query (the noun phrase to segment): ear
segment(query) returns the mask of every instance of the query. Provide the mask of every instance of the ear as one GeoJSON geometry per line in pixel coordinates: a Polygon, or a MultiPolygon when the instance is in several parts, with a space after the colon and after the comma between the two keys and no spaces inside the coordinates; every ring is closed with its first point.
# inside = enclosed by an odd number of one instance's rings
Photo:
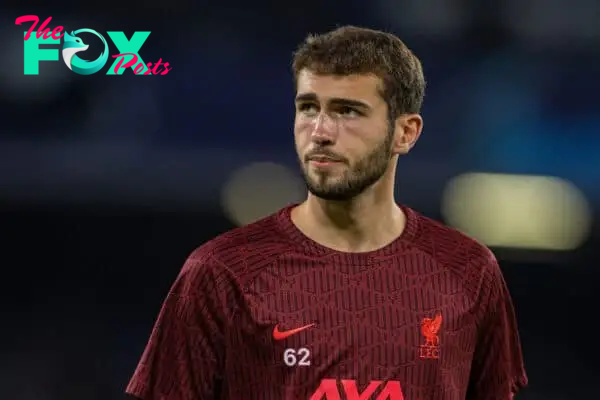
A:
{"type": "Polygon", "coordinates": [[[402,155],[406,154],[413,148],[420,136],[423,126],[423,118],[418,114],[403,114],[396,119],[395,124],[394,149],[394,153],[402,155]]]}

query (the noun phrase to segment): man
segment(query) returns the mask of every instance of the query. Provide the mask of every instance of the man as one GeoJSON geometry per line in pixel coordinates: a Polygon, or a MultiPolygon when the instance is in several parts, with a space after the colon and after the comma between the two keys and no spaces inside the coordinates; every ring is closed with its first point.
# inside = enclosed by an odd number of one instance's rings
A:
{"type": "Polygon", "coordinates": [[[394,177],[398,157],[409,152],[419,138],[423,123],[419,113],[426,87],[420,62],[398,38],[387,33],[353,27],[344,27],[320,36],[311,36],[298,48],[293,65],[297,90],[294,134],[297,152],[309,193],[304,203],[286,208],[249,226],[232,230],[201,246],[191,254],[166,299],[140,363],[126,391],[142,400],[238,399],[243,400],[336,400],[340,399],[419,400],[508,400],[527,383],[512,303],[497,262],[491,252],[481,244],[406,207],[397,205],[394,199],[394,177]]]}

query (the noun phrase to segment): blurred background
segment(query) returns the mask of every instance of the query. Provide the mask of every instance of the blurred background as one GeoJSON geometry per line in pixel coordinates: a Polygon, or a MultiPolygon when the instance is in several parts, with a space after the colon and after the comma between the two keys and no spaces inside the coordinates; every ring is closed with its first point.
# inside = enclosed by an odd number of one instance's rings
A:
{"type": "MultiPolygon", "coordinates": [[[[500,260],[517,309],[530,385],[518,398],[525,400],[597,399],[598,336],[593,325],[600,303],[600,224],[600,110],[597,96],[600,90],[600,2],[592,0],[506,0],[499,2],[456,0],[391,0],[311,2],[232,1],[194,2],[188,0],[104,2],[101,10],[93,5],[36,1],[4,3],[0,8],[2,65],[0,69],[0,207],[3,275],[0,281],[0,398],[10,400],[119,399],[137,363],[165,295],[189,253],[200,244],[238,224],[253,221],[305,196],[296,168],[292,131],[294,90],[290,71],[291,53],[308,32],[322,32],[344,24],[364,25],[397,33],[422,60],[429,84],[424,109],[425,131],[414,151],[399,162],[398,201],[465,231],[491,246],[500,260]],[[15,26],[15,18],[27,14],[53,18],[48,27],[105,31],[152,31],[140,53],[145,62],[168,61],[173,69],[165,76],[106,75],[107,67],[93,76],[73,74],[61,61],[41,61],[39,75],[23,75],[23,34],[31,25],[15,26]]],[[[92,45],[85,55],[94,60],[100,52],[90,36],[81,35],[92,45]]]]}

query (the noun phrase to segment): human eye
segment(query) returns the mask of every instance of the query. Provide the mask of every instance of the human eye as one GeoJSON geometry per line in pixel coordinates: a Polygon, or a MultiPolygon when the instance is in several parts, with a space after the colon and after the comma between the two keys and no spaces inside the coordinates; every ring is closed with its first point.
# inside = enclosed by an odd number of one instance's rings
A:
{"type": "Polygon", "coordinates": [[[353,118],[356,117],[363,115],[360,111],[355,108],[348,106],[343,106],[339,108],[338,112],[341,116],[353,118]]]}
{"type": "Polygon", "coordinates": [[[312,103],[299,103],[297,106],[297,110],[303,113],[308,114],[313,114],[318,112],[318,108],[316,104],[312,103]]]}

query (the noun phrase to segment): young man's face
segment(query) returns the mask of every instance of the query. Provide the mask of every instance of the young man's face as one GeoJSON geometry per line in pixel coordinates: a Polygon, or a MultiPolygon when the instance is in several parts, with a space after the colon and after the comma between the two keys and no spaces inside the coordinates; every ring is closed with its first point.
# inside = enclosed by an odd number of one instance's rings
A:
{"type": "Polygon", "coordinates": [[[359,194],[379,180],[387,170],[395,153],[394,138],[395,130],[388,117],[388,107],[378,90],[383,82],[375,75],[351,75],[347,76],[319,75],[303,69],[299,74],[297,80],[296,111],[294,131],[296,148],[307,186],[310,192],[319,197],[331,200],[347,200],[359,194]]]}

